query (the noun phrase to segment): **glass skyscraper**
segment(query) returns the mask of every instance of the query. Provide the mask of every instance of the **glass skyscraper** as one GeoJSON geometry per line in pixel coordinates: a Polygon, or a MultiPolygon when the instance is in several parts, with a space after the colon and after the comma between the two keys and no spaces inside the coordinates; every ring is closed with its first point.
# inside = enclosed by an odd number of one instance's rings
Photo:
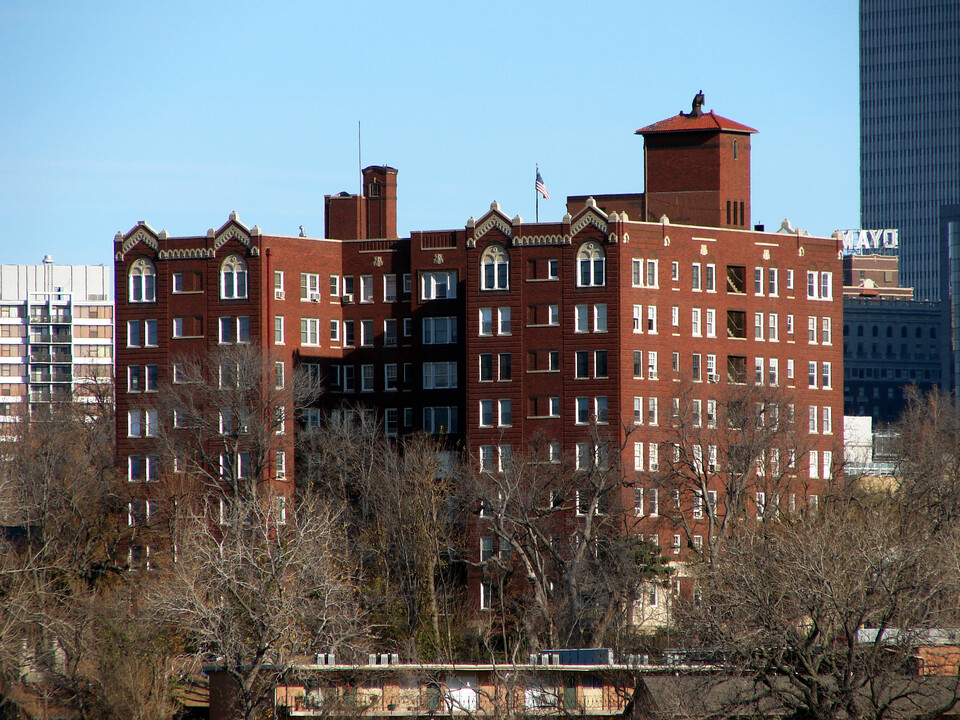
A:
{"type": "Polygon", "coordinates": [[[949,260],[946,234],[942,226],[943,208],[960,203],[960,0],[860,0],[861,228],[899,228],[901,285],[914,287],[917,300],[946,300],[949,260]]]}

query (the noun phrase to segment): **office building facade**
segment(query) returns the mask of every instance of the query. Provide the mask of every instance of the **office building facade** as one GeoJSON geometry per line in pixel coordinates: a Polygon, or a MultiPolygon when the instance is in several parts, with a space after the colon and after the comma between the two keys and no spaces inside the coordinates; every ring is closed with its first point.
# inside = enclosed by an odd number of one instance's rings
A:
{"type": "Polygon", "coordinates": [[[917,300],[946,300],[948,255],[941,225],[941,207],[960,203],[960,94],[956,93],[960,75],[960,5],[950,0],[860,0],[861,227],[900,229],[901,285],[913,287],[917,300]]]}

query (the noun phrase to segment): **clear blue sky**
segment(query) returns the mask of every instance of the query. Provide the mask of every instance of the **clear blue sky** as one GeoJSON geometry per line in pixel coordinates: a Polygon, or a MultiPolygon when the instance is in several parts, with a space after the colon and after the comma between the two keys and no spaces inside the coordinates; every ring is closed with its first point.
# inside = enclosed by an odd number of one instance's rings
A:
{"type": "Polygon", "coordinates": [[[859,225],[857,4],[851,0],[632,2],[325,2],[71,2],[3,0],[0,4],[0,263],[36,263],[48,252],[60,263],[110,263],[113,235],[143,220],[174,235],[200,234],[225,222],[231,210],[268,233],[323,235],[323,195],[358,189],[357,121],[362,121],[362,164],[389,164],[399,169],[399,231],[461,227],[497,199],[508,214],[534,220],[534,167],[537,161],[553,199],[540,203],[540,220],[560,220],[566,195],[642,191],[642,140],[632,133],[641,126],[689,109],[692,96],[702,88],[708,109],[759,129],[753,140],[753,220],[774,230],[784,218],[818,235],[859,225]]]}

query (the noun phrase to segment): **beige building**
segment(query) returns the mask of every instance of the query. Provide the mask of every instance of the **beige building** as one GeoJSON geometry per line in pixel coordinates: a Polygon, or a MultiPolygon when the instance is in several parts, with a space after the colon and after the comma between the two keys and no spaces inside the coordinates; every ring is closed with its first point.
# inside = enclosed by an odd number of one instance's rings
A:
{"type": "Polygon", "coordinates": [[[113,273],[111,267],[100,265],[56,265],[48,255],[40,265],[0,265],[0,422],[14,420],[26,405],[34,417],[56,401],[90,397],[98,382],[112,377],[113,357],[113,273]]]}

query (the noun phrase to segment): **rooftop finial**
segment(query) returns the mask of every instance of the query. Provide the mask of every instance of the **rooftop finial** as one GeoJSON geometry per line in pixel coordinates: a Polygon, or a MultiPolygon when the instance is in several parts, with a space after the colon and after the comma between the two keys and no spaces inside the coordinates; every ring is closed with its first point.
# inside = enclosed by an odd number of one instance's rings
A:
{"type": "Polygon", "coordinates": [[[695,95],[695,96],[692,102],[692,109],[688,116],[694,118],[703,116],[702,107],[705,101],[704,95],[702,89],[695,95]]]}

